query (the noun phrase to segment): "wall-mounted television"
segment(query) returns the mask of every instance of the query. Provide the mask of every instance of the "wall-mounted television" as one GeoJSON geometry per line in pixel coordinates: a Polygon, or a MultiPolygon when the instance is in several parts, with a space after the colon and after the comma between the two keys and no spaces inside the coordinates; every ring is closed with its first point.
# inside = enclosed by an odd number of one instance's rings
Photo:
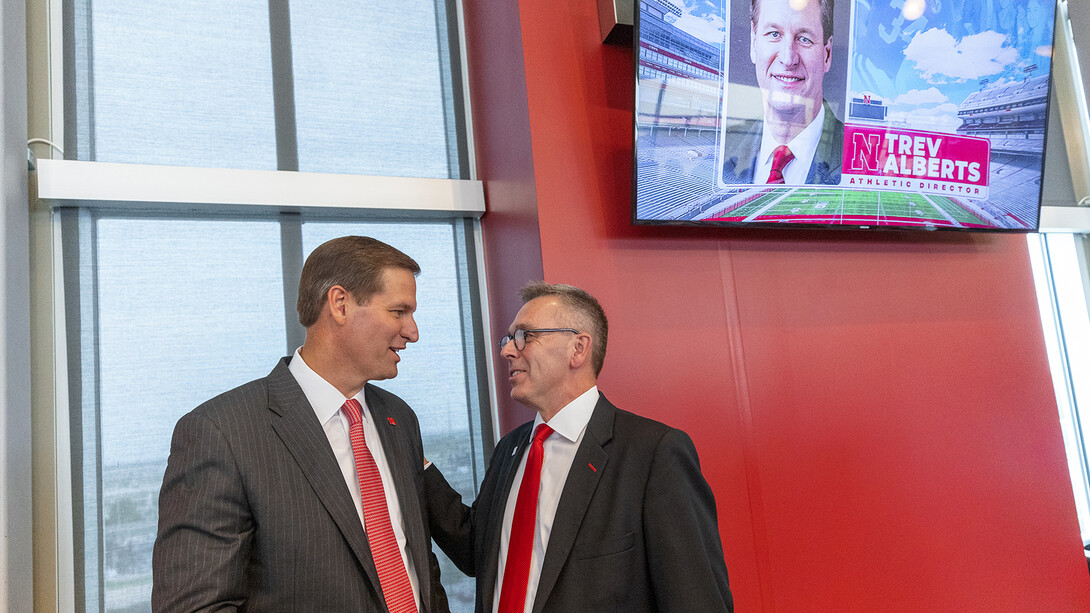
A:
{"type": "Polygon", "coordinates": [[[1035,231],[1039,220],[1054,28],[1054,4],[1042,0],[638,0],[634,46],[637,54],[633,223],[778,227],[827,227],[1018,232],[1035,231]]]}

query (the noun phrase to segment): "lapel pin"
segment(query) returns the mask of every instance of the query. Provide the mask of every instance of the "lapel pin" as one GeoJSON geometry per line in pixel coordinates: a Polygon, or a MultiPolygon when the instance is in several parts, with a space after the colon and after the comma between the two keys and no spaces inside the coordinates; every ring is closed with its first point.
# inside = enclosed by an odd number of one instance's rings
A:
{"type": "Polygon", "coordinates": [[[593,465],[593,464],[588,462],[588,465],[592,471],[597,472],[597,470],[593,465]]]}
{"type": "Polygon", "coordinates": [[[513,450],[511,456],[515,456],[517,453],[519,449],[519,448],[517,445],[513,450]]]}
{"type": "Polygon", "coordinates": [[[393,417],[387,417],[389,424],[395,426],[398,425],[393,417]]]}

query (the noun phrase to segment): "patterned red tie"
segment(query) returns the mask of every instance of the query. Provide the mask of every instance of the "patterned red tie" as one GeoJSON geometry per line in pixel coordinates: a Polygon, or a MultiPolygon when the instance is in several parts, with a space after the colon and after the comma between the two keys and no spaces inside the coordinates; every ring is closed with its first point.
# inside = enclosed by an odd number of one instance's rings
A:
{"type": "Polygon", "coordinates": [[[524,613],[535,532],[537,504],[540,482],[540,476],[544,453],[543,446],[545,439],[554,432],[547,424],[540,424],[537,428],[528,455],[524,473],[517,497],[512,522],[498,613],[524,613]]]}
{"type": "Polygon", "coordinates": [[[349,421],[351,441],[362,498],[362,505],[367,535],[379,577],[381,589],[390,613],[417,613],[415,598],[391,523],[385,492],[375,460],[366,444],[362,422],[362,407],[356,399],[348,399],[341,408],[349,421]]]}
{"type": "Polygon", "coordinates": [[[790,161],[794,159],[794,155],[786,145],[780,145],[774,149],[771,170],[767,183],[770,184],[781,184],[785,183],[784,177],[782,172],[784,168],[790,161]]]}

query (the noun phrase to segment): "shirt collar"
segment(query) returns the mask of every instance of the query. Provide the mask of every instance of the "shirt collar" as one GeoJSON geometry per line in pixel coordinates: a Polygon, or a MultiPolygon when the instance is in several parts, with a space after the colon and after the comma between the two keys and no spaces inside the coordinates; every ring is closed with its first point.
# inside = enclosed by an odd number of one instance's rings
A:
{"type": "MultiPolygon", "coordinates": [[[[822,104],[817,115],[802,131],[786,144],[797,160],[809,158],[804,165],[808,170],[821,135],[825,113],[824,103],[822,104]]],[[[773,137],[770,130],[763,130],[760,154],[759,160],[763,163],[770,164],[774,149],[780,145],[773,137]]]]}
{"type": "MultiPolygon", "coordinates": [[[[322,425],[326,423],[339,412],[346,399],[335,387],[310,368],[302,358],[298,348],[289,363],[289,370],[298,383],[319,420],[322,425]]],[[[365,421],[367,412],[362,389],[355,397],[365,409],[362,411],[365,421]]]]}
{"type": "MultiPolygon", "coordinates": [[[[587,425],[600,396],[596,385],[592,387],[569,403],[549,420],[548,425],[557,433],[572,442],[576,442],[587,425]]],[[[535,418],[533,429],[536,429],[538,424],[545,423],[539,413],[535,418]]]]}

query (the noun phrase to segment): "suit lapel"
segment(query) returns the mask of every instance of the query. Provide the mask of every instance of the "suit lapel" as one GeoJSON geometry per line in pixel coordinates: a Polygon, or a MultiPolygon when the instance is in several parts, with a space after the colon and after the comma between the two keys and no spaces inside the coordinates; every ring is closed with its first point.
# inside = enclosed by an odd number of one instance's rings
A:
{"type": "Polygon", "coordinates": [[[381,593],[377,572],[362,525],[324,431],[305,396],[287,367],[287,359],[283,359],[268,377],[270,409],[281,418],[272,422],[272,427],[294,458],[317,496],[329,513],[363,568],[377,593],[381,593]]]}
{"type": "Polygon", "coordinates": [[[596,405],[567,477],[556,512],[543,563],[533,609],[534,613],[542,611],[554,586],[570,554],[584,516],[597,486],[606,468],[609,457],[603,447],[612,437],[615,407],[602,395],[596,405]]]}
{"type": "Polygon", "coordinates": [[[839,182],[838,176],[841,172],[842,164],[844,128],[842,123],[838,120],[827,102],[823,102],[825,114],[821,134],[811,166],[806,179],[807,184],[834,184],[839,182]]]}
{"type": "Polygon", "coordinates": [[[722,179],[725,184],[749,184],[755,181],[754,175],[758,162],[760,151],[763,122],[754,120],[745,120],[731,130],[730,139],[725,145],[724,166],[722,179]]]}
{"type": "Polygon", "coordinates": [[[419,467],[413,464],[413,454],[407,431],[409,424],[399,425],[386,402],[376,393],[370,384],[365,389],[365,399],[379,435],[392,477],[400,507],[405,534],[416,573],[422,609],[430,610],[431,597],[430,566],[423,522],[423,514],[416,488],[418,472],[423,469],[422,458],[419,467]]]}
{"type": "Polygon", "coordinates": [[[512,435],[515,444],[510,452],[500,447],[496,453],[503,453],[504,457],[498,458],[497,491],[493,497],[486,524],[488,532],[485,537],[484,551],[488,554],[483,563],[478,569],[480,595],[486,611],[492,611],[495,590],[498,573],[500,543],[505,510],[515,474],[524,453],[529,444],[533,421],[518,428],[512,435]]]}

